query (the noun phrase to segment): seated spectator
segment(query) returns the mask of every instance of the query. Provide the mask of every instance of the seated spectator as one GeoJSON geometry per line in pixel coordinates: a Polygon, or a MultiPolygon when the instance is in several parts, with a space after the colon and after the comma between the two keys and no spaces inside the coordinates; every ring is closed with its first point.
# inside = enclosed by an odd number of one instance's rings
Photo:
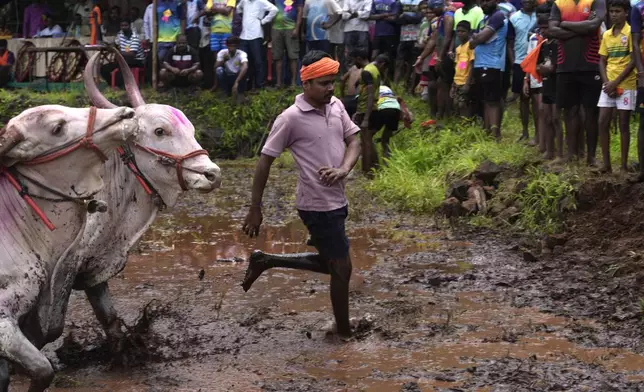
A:
{"type": "Polygon", "coordinates": [[[187,38],[184,34],[180,34],[177,39],[175,46],[167,51],[163,60],[160,76],[161,82],[159,87],[171,85],[179,87],[183,87],[189,85],[195,85],[201,82],[203,78],[203,72],[199,69],[200,67],[198,52],[187,44],[187,38]]]}
{"type": "MultiPolygon", "coordinates": [[[[139,36],[132,30],[130,22],[126,20],[121,22],[120,30],[115,39],[115,45],[123,56],[128,64],[131,68],[142,67],[145,59],[145,55],[139,36]]],[[[101,66],[101,74],[105,80],[109,83],[111,82],[111,74],[113,70],[118,68],[117,63],[112,63],[101,66]]],[[[123,85],[123,81],[120,72],[116,76],[115,84],[121,88],[123,85]]]]}
{"type": "Polygon", "coordinates": [[[60,25],[56,24],[51,14],[45,14],[46,22],[46,27],[39,32],[35,37],[43,38],[60,37],[64,36],[64,32],[60,25]]]}
{"type": "Polygon", "coordinates": [[[229,36],[226,40],[227,49],[224,49],[218,52],[215,66],[216,72],[217,83],[215,87],[219,86],[228,95],[233,95],[233,97],[239,99],[244,91],[246,74],[248,69],[248,57],[246,52],[238,49],[240,42],[239,37],[233,36],[229,36]]]}
{"type": "Polygon", "coordinates": [[[44,0],[33,0],[32,4],[26,7],[24,11],[23,24],[23,36],[26,38],[31,38],[36,36],[40,30],[46,27],[44,21],[45,15],[49,13],[50,9],[44,2],[44,0]]]}
{"type": "Polygon", "coordinates": [[[90,37],[90,28],[88,24],[83,24],[83,19],[81,14],[76,14],[74,20],[74,24],[70,25],[68,31],[68,35],[75,38],[86,37],[90,37]]]}
{"type": "Polygon", "coordinates": [[[13,64],[15,63],[15,57],[13,53],[7,49],[8,43],[6,39],[0,39],[0,88],[4,87],[8,84],[11,79],[12,71],[13,64]]]}

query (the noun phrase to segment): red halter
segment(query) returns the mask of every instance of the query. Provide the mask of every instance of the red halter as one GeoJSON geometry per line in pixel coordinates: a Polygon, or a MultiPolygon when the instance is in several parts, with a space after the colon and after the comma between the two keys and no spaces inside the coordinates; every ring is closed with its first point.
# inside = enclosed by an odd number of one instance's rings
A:
{"type": "MultiPolygon", "coordinates": [[[[90,107],[90,111],[88,121],[86,133],[84,137],[73,141],[44,153],[37,157],[29,161],[21,162],[22,165],[35,165],[50,162],[71,153],[79,148],[84,147],[93,150],[102,162],[106,161],[107,157],[93,141],[94,127],[97,111],[96,107],[90,107]]],[[[27,187],[18,181],[18,179],[4,167],[0,165],[0,175],[4,175],[18,192],[23,199],[39,217],[48,228],[52,231],[56,228],[46,215],[34,201],[28,192],[27,187]]],[[[80,202],[81,199],[70,198],[70,197],[53,190],[43,185],[37,183],[35,184],[55,194],[63,199],[63,201],[69,201],[80,202]]]]}

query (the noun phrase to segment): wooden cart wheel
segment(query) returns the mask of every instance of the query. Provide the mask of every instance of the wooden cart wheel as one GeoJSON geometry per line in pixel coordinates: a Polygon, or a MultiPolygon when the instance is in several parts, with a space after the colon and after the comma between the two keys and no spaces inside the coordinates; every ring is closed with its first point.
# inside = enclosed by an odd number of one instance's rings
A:
{"type": "Polygon", "coordinates": [[[16,64],[15,75],[15,80],[18,82],[22,82],[27,80],[34,69],[36,56],[36,53],[28,53],[27,50],[29,48],[34,48],[35,46],[31,41],[26,41],[18,52],[16,64]]]}
{"type": "Polygon", "coordinates": [[[47,77],[50,82],[56,82],[61,81],[64,72],[64,68],[66,60],[66,53],[55,53],[52,58],[49,66],[47,70],[47,77]]]}
{"type": "Polygon", "coordinates": [[[113,63],[116,61],[115,54],[111,51],[102,50],[101,53],[100,57],[99,62],[101,66],[104,65],[108,64],[113,63]]]}
{"type": "MultiPolygon", "coordinates": [[[[65,54],[66,70],[67,70],[66,74],[62,76],[62,82],[69,82],[74,80],[76,75],[79,71],[82,73],[83,68],[87,60],[86,56],[84,52],[69,52],[65,54]]],[[[67,46],[72,47],[72,46],[81,47],[80,43],[76,40],[71,40],[67,46]]]]}

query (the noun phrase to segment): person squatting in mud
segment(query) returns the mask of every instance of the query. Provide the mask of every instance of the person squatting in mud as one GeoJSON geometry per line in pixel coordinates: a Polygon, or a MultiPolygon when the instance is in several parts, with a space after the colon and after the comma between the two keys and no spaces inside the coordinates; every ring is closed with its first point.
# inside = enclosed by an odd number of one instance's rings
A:
{"type": "Polygon", "coordinates": [[[323,51],[310,51],[303,57],[301,72],[303,92],[297,96],[294,103],[276,118],[257,165],[253,182],[251,204],[243,226],[243,231],[252,238],[258,235],[262,221],[262,198],[272,163],[287,148],[291,151],[299,169],[299,175],[296,196],[296,207],[311,236],[311,242],[320,253],[309,253],[274,255],[256,251],[251,255],[242,287],[246,292],[265,270],[276,267],[306,270],[330,275],[331,300],[338,334],[344,337],[351,336],[349,313],[349,284],[352,268],[349,252],[349,243],[345,230],[345,220],[348,214],[347,200],[344,192],[345,179],[356,163],[360,154],[360,140],[357,134],[360,130],[351,120],[341,101],[334,96],[334,85],[340,64],[323,51]]]}

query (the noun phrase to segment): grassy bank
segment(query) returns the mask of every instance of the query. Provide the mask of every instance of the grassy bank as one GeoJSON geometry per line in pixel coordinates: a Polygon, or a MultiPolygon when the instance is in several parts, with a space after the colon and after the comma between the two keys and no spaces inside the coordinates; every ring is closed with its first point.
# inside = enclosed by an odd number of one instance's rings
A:
{"type": "MultiPolygon", "coordinates": [[[[431,213],[442,204],[449,185],[457,180],[467,178],[484,160],[490,160],[505,167],[515,177],[521,178],[522,185],[518,188],[515,182],[507,186],[502,184],[494,198],[498,198],[508,206],[515,206],[519,212],[517,217],[510,222],[503,218],[477,217],[470,221],[476,225],[511,224],[518,229],[534,233],[551,233],[560,230],[563,213],[575,208],[574,197],[578,185],[594,176],[587,168],[580,164],[553,166],[543,161],[536,149],[518,141],[521,133],[521,125],[516,104],[509,107],[505,115],[502,128],[503,138],[499,144],[482,131],[480,125],[460,120],[447,121],[441,130],[423,129],[418,125],[428,117],[427,104],[414,97],[405,97],[417,118],[411,129],[403,129],[393,140],[392,156],[367,187],[372,193],[395,208],[422,213],[431,213]]],[[[611,134],[611,158],[614,168],[619,168],[619,134],[611,134]]],[[[632,125],[630,159],[636,161],[636,123],[632,125]]],[[[534,132],[532,125],[529,132],[534,132]]]]}

